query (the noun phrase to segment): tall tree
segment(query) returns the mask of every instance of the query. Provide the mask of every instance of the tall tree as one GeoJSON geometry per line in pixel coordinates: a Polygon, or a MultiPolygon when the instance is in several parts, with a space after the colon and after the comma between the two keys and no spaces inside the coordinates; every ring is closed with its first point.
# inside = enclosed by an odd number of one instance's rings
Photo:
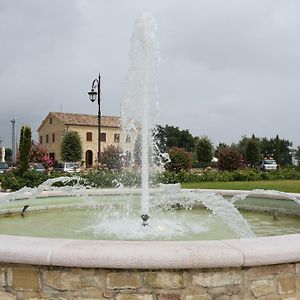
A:
{"type": "Polygon", "coordinates": [[[259,162],[261,154],[260,156],[260,153],[259,144],[254,135],[253,135],[251,139],[249,140],[248,140],[246,148],[246,159],[247,163],[251,165],[251,167],[255,167],[255,165],[259,162]]]}
{"type": "Polygon", "coordinates": [[[281,160],[280,147],[280,140],[278,135],[276,135],[275,142],[275,150],[274,157],[277,163],[280,164],[281,164],[281,160]]]}
{"type": "Polygon", "coordinates": [[[66,131],[64,135],[62,140],[61,147],[61,157],[63,161],[72,162],[77,162],[81,161],[82,157],[82,146],[81,139],[79,135],[76,131],[66,131]]]}
{"type": "Polygon", "coordinates": [[[22,126],[21,131],[20,139],[19,154],[19,162],[18,171],[21,175],[22,174],[29,168],[29,156],[31,144],[31,128],[28,126],[22,126]]]}
{"type": "Polygon", "coordinates": [[[155,141],[156,141],[161,152],[168,152],[172,147],[182,148],[189,152],[191,152],[194,148],[194,138],[191,133],[187,130],[181,130],[177,127],[167,125],[164,127],[160,125],[157,125],[155,130],[154,131],[154,135],[155,141]]]}
{"type": "Polygon", "coordinates": [[[199,138],[198,142],[196,146],[196,150],[197,156],[198,161],[202,163],[209,163],[212,161],[213,155],[213,147],[212,143],[208,137],[206,136],[199,138]]]}

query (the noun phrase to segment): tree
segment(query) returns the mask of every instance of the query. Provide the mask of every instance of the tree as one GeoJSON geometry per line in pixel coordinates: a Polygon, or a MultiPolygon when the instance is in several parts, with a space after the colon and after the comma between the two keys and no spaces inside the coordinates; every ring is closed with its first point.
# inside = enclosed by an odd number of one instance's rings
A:
{"type": "Polygon", "coordinates": [[[12,162],[12,149],[10,148],[5,148],[5,161],[8,162],[12,162]]]}
{"type": "Polygon", "coordinates": [[[184,170],[186,171],[190,169],[191,169],[192,163],[192,154],[188,152],[181,148],[175,148],[177,147],[173,148],[169,151],[170,163],[169,161],[166,165],[166,169],[177,172],[184,170]]]}
{"type": "Polygon", "coordinates": [[[295,157],[298,161],[298,165],[300,165],[300,146],[298,146],[295,152],[295,157]]]}
{"type": "Polygon", "coordinates": [[[19,154],[19,161],[18,172],[21,174],[28,170],[29,166],[29,155],[31,144],[31,128],[27,126],[22,126],[21,131],[20,139],[19,154]]]}
{"type": "Polygon", "coordinates": [[[141,135],[138,135],[136,139],[134,149],[133,151],[134,163],[136,166],[141,166],[141,162],[142,146],[142,139],[141,135]]]}
{"type": "Polygon", "coordinates": [[[185,149],[187,151],[191,152],[194,148],[194,137],[190,134],[189,130],[181,130],[177,127],[167,125],[164,127],[160,125],[157,125],[155,130],[154,138],[161,152],[167,152],[172,148],[176,147],[185,149]]]}
{"type": "Polygon", "coordinates": [[[214,152],[215,157],[216,157],[220,156],[218,154],[220,150],[225,148],[230,146],[224,143],[220,142],[216,148],[215,153],[214,152]]]}
{"type": "Polygon", "coordinates": [[[219,150],[218,155],[218,159],[219,169],[223,171],[225,170],[230,171],[236,170],[240,168],[241,166],[241,153],[234,147],[227,147],[219,150]]]}
{"type": "Polygon", "coordinates": [[[62,140],[61,147],[61,157],[63,161],[72,162],[77,162],[81,161],[82,157],[82,145],[80,137],[78,133],[74,131],[66,131],[64,135],[62,140]]]}
{"type": "Polygon", "coordinates": [[[113,145],[109,145],[111,146],[106,147],[102,153],[101,156],[101,164],[110,170],[117,170],[117,171],[121,170],[123,165],[122,162],[122,152],[120,148],[113,145]]]}
{"type": "Polygon", "coordinates": [[[274,158],[278,164],[281,164],[281,160],[280,145],[280,140],[278,135],[277,134],[274,143],[275,141],[275,149],[274,158]]]}
{"type": "Polygon", "coordinates": [[[30,152],[30,161],[34,163],[40,163],[42,162],[44,157],[47,156],[47,148],[42,146],[41,144],[35,143],[33,140],[31,145],[30,152]]]}
{"type": "Polygon", "coordinates": [[[196,146],[196,152],[198,161],[202,163],[209,163],[212,161],[213,155],[213,147],[212,143],[207,136],[205,136],[203,137],[198,139],[198,142],[196,146]]]}
{"type": "Polygon", "coordinates": [[[246,147],[246,160],[248,164],[250,164],[253,168],[259,162],[261,154],[260,156],[260,153],[259,144],[254,136],[254,134],[250,140],[248,140],[246,147]]]}

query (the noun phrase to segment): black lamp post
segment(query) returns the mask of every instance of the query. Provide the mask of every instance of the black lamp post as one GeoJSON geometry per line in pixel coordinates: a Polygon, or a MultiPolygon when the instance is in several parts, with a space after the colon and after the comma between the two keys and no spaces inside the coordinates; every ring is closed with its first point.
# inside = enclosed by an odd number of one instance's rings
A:
{"type": "Polygon", "coordinates": [[[100,95],[100,87],[101,77],[99,72],[99,76],[98,79],[94,79],[92,83],[91,91],[89,92],[88,93],[90,101],[93,102],[97,99],[98,103],[98,156],[97,154],[98,162],[98,169],[100,165],[101,151],[101,113],[100,100],[101,102],[100,95]],[[93,90],[97,87],[97,91],[93,90]]]}

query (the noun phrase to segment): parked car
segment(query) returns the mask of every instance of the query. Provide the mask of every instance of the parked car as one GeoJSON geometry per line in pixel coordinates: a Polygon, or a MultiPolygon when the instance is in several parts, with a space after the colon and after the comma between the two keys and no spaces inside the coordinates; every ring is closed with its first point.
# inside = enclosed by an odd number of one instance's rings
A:
{"type": "Polygon", "coordinates": [[[81,171],[79,163],[73,162],[64,162],[66,163],[61,163],[56,166],[55,169],[57,171],[69,173],[77,173],[81,171]]]}
{"type": "Polygon", "coordinates": [[[275,161],[277,160],[271,159],[263,159],[258,165],[258,167],[257,165],[258,170],[266,171],[277,170],[278,166],[277,162],[275,161]]]}
{"type": "Polygon", "coordinates": [[[6,173],[9,169],[9,167],[7,163],[5,162],[0,162],[0,174],[6,173]]]}
{"type": "Polygon", "coordinates": [[[44,166],[40,163],[30,163],[29,165],[29,169],[32,170],[34,170],[38,172],[42,172],[41,173],[45,171],[45,170],[44,166]]]}

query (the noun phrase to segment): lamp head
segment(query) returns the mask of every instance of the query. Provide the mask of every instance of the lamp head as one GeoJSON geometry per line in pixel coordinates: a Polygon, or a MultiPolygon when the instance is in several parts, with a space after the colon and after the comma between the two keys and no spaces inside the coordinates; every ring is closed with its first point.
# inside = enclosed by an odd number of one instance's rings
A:
{"type": "Polygon", "coordinates": [[[95,91],[93,90],[95,89],[91,89],[90,93],[89,91],[88,93],[90,101],[93,102],[96,100],[97,96],[97,92],[95,91]]]}

